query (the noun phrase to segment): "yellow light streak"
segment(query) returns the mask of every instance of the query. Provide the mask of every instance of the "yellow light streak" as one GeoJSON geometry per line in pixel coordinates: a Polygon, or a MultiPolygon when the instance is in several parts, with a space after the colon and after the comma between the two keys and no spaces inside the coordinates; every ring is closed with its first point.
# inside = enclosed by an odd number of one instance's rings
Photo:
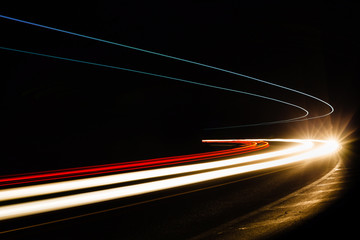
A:
{"type": "MultiPolygon", "coordinates": [[[[306,140],[293,140],[286,140],[289,142],[297,142],[301,143],[303,151],[294,155],[284,157],[282,156],[271,157],[268,159],[262,154],[257,154],[253,156],[263,155],[263,159],[268,161],[252,163],[245,165],[217,170],[215,170],[178,177],[174,177],[160,180],[120,187],[78,194],[67,196],[16,204],[0,207],[0,220],[3,220],[36,214],[95,203],[143,194],[197,183],[236,175],[285,165],[319,157],[326,156],[335,152],[339,149],[339,145],[336,141],[306,140]]],[[[290,148],[293,154],[295,149],[290,148]]],[[[200,165],[198,164],[190,164],[193,165],[200,165]]]]}
{"type": "MultiPolygon", "coordinates": [[[[127,182],[147,179],[157,177],[162,177],[172,175],[212,169],[217,168],[230,166],[238,164],[250,163],[250,162],[283,156],[303,151],[312,148],[312,143],[308,141],[304,141],[288,140],[291,142],[299,143],[299,145],[281,150],[265,153],[242,157],[237,157],[226,160],[195,164],[191,164],[183,166],[169,167],[157,169],[147,170],[125,173],[115,174],[107,176],[95,177],[75,180],[65,181],[54,183],[40,184],[32,186],[21,187],[3,190],[0,191],[0,201],[13,200],[13,199],[29,197],[48,194],[57,193],[74,190],[78,190],[92,187],[96,187],[127,182]]],[[[282,139],[275,139],[271,141],[286,141],[282,139]]],[[[261,140],[257,139],[253,141],[268,141],[266,140],[261,140]]]]}

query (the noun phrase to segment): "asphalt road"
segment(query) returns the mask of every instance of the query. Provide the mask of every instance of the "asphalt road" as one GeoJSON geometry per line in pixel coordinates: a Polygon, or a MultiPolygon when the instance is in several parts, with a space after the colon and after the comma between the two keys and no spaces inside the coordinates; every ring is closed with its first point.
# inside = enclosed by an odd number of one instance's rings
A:
{"type": "MultiPolygon", "coordinates": [[[[110,211],[67,220],[2,234],[0,239],[187,239],[191,238],[210,239],[233,239],[214,234],[214,230],[218,233],[230,223],[237,225],[239,219],[250,215],[266,206],[282,199],[317,181],[330,172],[339,164],[339,160],[326,158],[312,163],[307,162],[265,171],[256,172],[256,174],[248,174],[241,177],[233,177],[200,184],[189,187],[182,187],[175,190],[167,190],[160,193],[153,193],[124,200],[114,201],[69,210],[11,221],[6,224],[29,224],[40,223],[45,219],[58,219],[106,209],[117,208],[110,211]]],[[[284,236],[293,232],[283,232],[280,226],[278,231],[284,236]]],[[[255,217],[251,217],[246,220],[250,225],[255,217]]],[[[297,205],[302,202],[305,198],[298,198],[297,205]]],[[[228,230],[228,237],[233,233],[228,230]]],[[[300,226],[306,226],[306,222],[300,226]]]]}

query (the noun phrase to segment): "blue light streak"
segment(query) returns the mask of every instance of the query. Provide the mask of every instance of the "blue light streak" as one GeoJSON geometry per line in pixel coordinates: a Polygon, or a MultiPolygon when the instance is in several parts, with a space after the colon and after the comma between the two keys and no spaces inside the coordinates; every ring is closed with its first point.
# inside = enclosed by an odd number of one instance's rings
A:
{"type": "MultiPolygon", "coordinates": [[[[146,72],[108,65],[61,57],[38,53],[3,47],[0,47],[1,49],[25,53],[47,57],[87,64],[127,71],[137,73],[158,77],[204,86],[248,95],[265,99],[274,101],[298,108],[306,112],[300,117],[284,120],[243,125],[226,127],[225,128],[256,126],[290,122],[314,119],[324,117],[330,115],[335,109],[328,103],[321,99],[306,93],[290,88],[277,84],[266,81],[246,75],[224,69],[209,65],[177,57],[131,46],[102,39],[81,34],[56,28],[19,19],[10,17],[1,14],[0,17],[6,19],[39,27],[76,36],[105,43],[130,49],[167,58],[200,66],[220,71],[234,75],[247,78],[259,82],[270,85],[300,94],[316,100],[328,106],[331,110],[327,113],[322,115],[305,118],[310,114],[307,110],[297,105],[277,99],[256,94],[238,90],[220,87],[218,86],[201,83],[164,75],[146,72]]],[[[222,129],[220,128],[210,128],[213,129],[222,129]]]]}
{"type": "MultiPolygon", "coordinates": [[[[295,107],[305,112],[305,116],[308,115],[309,113],[307,110],[297,105],[277,99],[269,97],[248,92],[227,88],[222,87],[214,85],[206,84],[187,80],[175,77],[168,76],[164,75],[141,71],[132,69],[103,64],[74,59],[45,54],[34,52],[10,48],[0,46],[0,49],[17,52],[40,56],[45,57],[62,60],[85,64],[101,67],[103,67],[120,70],[141,74],[151,76],[168,79],[183,82],[197,85],[207,87],[238,93],[269,100],[295,107]]],[[[304,116],[300,116],[291,120],[297,120],[295,119],[303,118],[304,116]]],[[[289,121],[287,120],[280,120],[283,121],[289,121]]]]}

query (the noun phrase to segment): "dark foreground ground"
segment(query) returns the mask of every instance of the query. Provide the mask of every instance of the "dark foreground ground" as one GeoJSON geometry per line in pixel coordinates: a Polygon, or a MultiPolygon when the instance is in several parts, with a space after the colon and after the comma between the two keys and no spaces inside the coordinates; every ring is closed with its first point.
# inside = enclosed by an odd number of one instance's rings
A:
{"type": "Polygon", "coordinates": [[[359,204],[360,200],[359,190],[360,184],[360,178],[359,163],[360,159],[358,153],[356,156],[351,159],[351,162],[345,162],[349,169],[347,180],[347,188],[344,193],[344,195],[331,205],[323,212],[305,222],[306,223],[296,228],[291,231],[275,237],[275,239],[326,239],[330,238],[351,239],[356,238],[358,231],[358,221],[356,220],[360,212],[359,204]]]}

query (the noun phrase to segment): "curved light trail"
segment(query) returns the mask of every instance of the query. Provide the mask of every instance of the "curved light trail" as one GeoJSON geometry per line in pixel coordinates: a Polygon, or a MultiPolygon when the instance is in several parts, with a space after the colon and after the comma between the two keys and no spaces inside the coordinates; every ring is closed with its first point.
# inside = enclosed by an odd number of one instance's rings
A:
{"type": "MultiPolygon", "coordinates": [[[[76,59],[68,58],[45,54],[34,52],[10,48],[0,46],[0,49],[16,52],[24,53],[34,55],[45,57],[62,60],[74,62],[91,65],[100,67],[104,67],[114,69],[131,72],[145,75],[168,79],[183,82],[201,86],[223,90],[242,94],[260,98],[281,103],[290,106],[297,108],[305,112],[305,114],[299,117],[283,120],[271,122],[267,122],[263,124],[282,123],[292,121],[299,120],[309,115],[309,113],[306,109],[294,104],[274,98],[261,95],[229,88],[222,87],[214,85],[206,84],[193,81],[186,80],[181,78],[174,77],[158,74],[147,72],[131,69],[120,67],[91,62],[76,59]]],[[[248,125],[243,126],[252,126],[253,124],[248,125]]],[[[257,125],[259,124],[254,124],[257,125]]]]}
{"type": "Polygon", "coordinates": [[[179,156],[159,158],[146,160],[126,162],[93,166],[57,170],[22,174],[9,175],[0,177],[0,186],[4,186],[36,182],[40,182],[60,179],[71,178],[108,173],[135,170],[146,168],[171,165],[197,161],[198,162],[217,157],[226,157],[263,149],[269,146],[267,142],[261,142],[247,141],[243,142],[239,141],[235,141],[235,143],[245,145],[243,146],[225,150],[208,152],[209,153],[201,153],[179,156]]]}
{"type": "MultiPolygon", "coordinates": [[[[193,185],[219,179],[226,179],[232,176],[240,176],[252,173],[254,174],[288,166],[293,166],[297,163],[316,160],[334,153],[341,147],[336,141],[330,140],[296,139],[229,139],[227,140],[203,140],[204,143],[230,143],[240,145],[235,148],[225,150],[171,157],[93,166],[4,176],[0,178],[0,184],[3,188],[0,192],[0,221],[2,221],[49,212],[135,196],[193,185]],[[281,149],[269,147],[270,142],[282,142],[286,147],[281,149]]],[[[75,59],[22,50],[0,46],[0,49],[15,52],[28,54],[119,70],[193,84],[247,95],[273,101],[297,108],[304,112],[302,116],[284,120],[218,128],[211,128],[216,129],[265,125],[306,120],[324,117],[329,115],[335,110],[330,104],[321,99],[306,93],[290,88],[224,69],[193,61],[97,38],[1,15],[1,18],[100,42],[130,49],[219,71],[253,80],[311,98],[324,104],[330,109],[327,113],[316,116],[308,117],[309,113],[305,108],[289,102],[274,98],[248,92],[188,80],[170,76],[75,59]]]]}
{"type": "MultiPolygon", "coordinates": [[[[206,140],[203,142],[249,142],[250,147],[254,142],[257,144],[264,144],[264,142],[280,142],[291,143],[291,145],[282,150],[274,150],[263,153],[240,157],[234,156],[229,156],[224,160],[218,160],[221,154],[215,155],[213,159],[203,163],[186,163],[178,166],[162,167],[151,168],[147,170],[141,170],[97,177],[90,177],[73,180],[6,189],[0,191],[0,201],[4,202],[16,199],[21,199],[26,202],[21,203],[11,204],[0,207],[0,220],[4,220],[74,207],[123,198],[194,184],[222,178],[274,168],[326,156],[335,152],[340,148],[339,144],[335,141],[291,139],[247,139],[243,140],[206,140]],[[88,192],[75,194],[70,192],[66,196],[56,197],[46,196],[49,194],[71,191],[80,189],[88,189],[88,192]],[[40,200],[28,200],[27,197],[42,196],[46,199],[40,200]],[[107,185],[110,189],[98,190],[93,190],[93,187],[98,187],[107,185]],[[125,185],[111,187],[112,184],[117,184],[119,183],[128,183],[125,185]]],[[[204,153],[208,157],[209,153],[204,153]]]]}
{"type": "MultiPolygon", "coordinates": [[[[259,123],[225,127],[225,128],[244,127],[264,125],[283,123],[313,119],[320,118],[330,115],[334,110],[334,109],[330,104],[325,101],[321,99],[306,93],[290,88],[277,84],[266,81],[246,75],[224,69],[201,63],[169,55],[147,50],[115,42],[93,37],[77,33],[56,28],[19,19],[3,15],[0,15],[0,17],[6,19],[34,26],[75,36],[109,44],[134,50],[171,59],[196,65],[207,68],[250,79],[259,82],[280,88],[305,96],[316,100],[324,104],[329,107],[330,111],[324,114],[317,116],[310,117],[306,118],[308,116],[309,112],[300,106],[273,98],[246,92],[200,83],[172,77],[160,75],[160,74],[149,73],[135,70],[122,68],[100,64],[87,62],[78,60],[68,59],[54,56],[46,55],[49,57],[85,63],[95,65],[108,67],[155,76],[194,84],[209,87],[225,90],[241,93],[274,101],[289,105],[305,111],[305,114],[299,117],[283,120],[259,123]]],[[[34,54],[39,55],[45,56],[45,54],[41,54],[3,47],[2,49],[34,54]]],[[[221,128],[208,128],[211,129],[223,129],[221,128]]]]}

